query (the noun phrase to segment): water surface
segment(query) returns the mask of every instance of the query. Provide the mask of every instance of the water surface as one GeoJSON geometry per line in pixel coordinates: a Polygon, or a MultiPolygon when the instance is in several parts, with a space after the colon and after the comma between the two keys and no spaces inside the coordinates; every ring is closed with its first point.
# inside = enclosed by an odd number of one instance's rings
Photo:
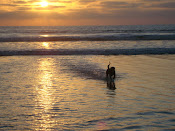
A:
{"type": "Polygon", "coordinates": [[[0,129],[3,130],[111,130],[115,129],[126,130],[156,130],[175,129],[175,91],[174,93],[175,84],[174,80],[175,76],[175,70],[174,66],[175,62],[175,55],[151,55],[125,56],[121,55],[115,56],[96,56],[92,55],[86,56],[76,56],[72,55],[70,56],[12,56],[0,57],[1,64],[0,65],[0,110],[1,114],[0,119],[0,129]],[[116,68],[117,78],[115,81],[115,90],[109,88],[104,78],[104,74],[109,60],[116,68]]]}

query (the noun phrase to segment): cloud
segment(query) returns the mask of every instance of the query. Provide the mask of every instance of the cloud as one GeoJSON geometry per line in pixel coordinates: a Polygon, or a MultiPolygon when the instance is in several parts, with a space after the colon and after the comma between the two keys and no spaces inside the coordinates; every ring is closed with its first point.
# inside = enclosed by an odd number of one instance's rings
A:
{"type": "Polygon", "coordinates": [[[162,0],[137,0],[137,2],[133,2],[126,0],[105,0],[101,1],[95,0],[47,0],[51,3],[47,8],[43,8],[39,6],[36,2],[40,2],[40,0],[31,0],[27,2],[20,0],[11,0],[11,3],[8,3],[3,0],[0,3],[0,14],[1,26],[2,21],[10,22],[15,21],[21,22],[26,20],[27,21],[37,20],[42,21],[53,21],[57,24],[61,21],[68,24],[70,23],[81,24],[109,24],[142,24],[150,23],[148,24],[159,23],[173,23],[175,20],[174,16],[175,12],[175,1],[169,0],[166,1],[162,0]],[[5,10],[10,9],[7,11],[5,10]]]}
{"type": "MultiPolygon", "coordinates": [[[[51,5],[46,8],[40,7],[35,7],[34,9],[39,11],[46,10],[44,11],[49,11],[57,9],[61,9],[66,7],[64,6],[53,6],[51,5]]],[[[53,12],[54,11],[52,11],[52,12],[53,12]]]]}
{"type": "Polygon", "coordinates": [[[27,4],[27,2],[25,1],[13,1],[14,4],[27,4]]]}
{"type": "Polygon", "coordinates": [[[101,6],[104,8],[109,9],[113,8],[111,9],[125,8],[134,8],[139,6],[141,4],[139,3],[133,3],[118,1],[104,1],[106,2],[101,2],[101,6]]]}
{"type": "Polygon", "coordinates": [[[29,7],[19,7],[18,6],[17,11],[27,11],[32,9],[29,7]]]}
{"type": "MultiPolygon", "coordinates": [[[[165,0],[142,0],[140,1],[147,2],[165,2],[165,0]]],[[[170,2],[175,0],[166,0],[166,2],[170,2]]]]}
{"type": "Polygon", "coordinates": [[[34,18],[38,16],[38,14],[30,12],[19,11],[7,12],[4,11],[3,13],[1,10],[0,15],[1,20],[4,19],[10,20],[15,19],[21,20],[24,19],[29,19],[34,18]]]}
{"type": "Polygon", "coordinates": [[[61,18],[65,18],[65,16],[59,13],[55,12],[38,12],[34,11],[36,12],[26,11],[21,11],[5,12],[1,11],[0,14],[1,21],[3,19],[11,20],[15,20],[13,19],[17,20],[32,19],[39,18],[43,19],[41,18],[49,18],[54,19],[61,18]]]}
{"type": "Polygon", "coordinates": [[[84,4],[95,2],[98,0],[80,0],[77,2],[84,4]]]}
{"type": "Polygon", "coordinates": [[[165,0],[167,1],[163,0],[141,0],[136,2],[124,1],[116,1],[110,0],[112,1],[104,1],[100,3],[100,6],[103,8],[111,10],[112,9],[120,9],[124,8],[122,9],[127,8],[125,9],[130,8],[156,8],[154,9],[159,8],[168,8],[175,9],[175,1],[173,0],[165,0]]]}
{"type": "Polygon", "coordinates": [[[151,7],[166,8],[170,8],[175,9],[175,2],[165,2],[163,3],[153,4],[151,7]]]}
{"type": "Polygon", "coordinates": [[[149,8],[156,8],[154,9],[159,8],[169,8],[173,9],[174,8],[175,10],[175,1],[173,0],[165,0],[167,1],[163,0],[142,0],[144,6],[142,7],[149,8]]]}
{"type": "Polygon", "coordinates": [[[0,4],[0,6],[7,6],[12,7],[16,7],[18,5],[10,4],[0,4]]]}
{"type": "Polygon", "coordinates": [[[69,1],[61,0],[48,0],[48,2],[50,2],[57,3],[55,2],[59,3],[57,2],[62,3],[72,3],[72,1],[67,0],[69,1]]]}

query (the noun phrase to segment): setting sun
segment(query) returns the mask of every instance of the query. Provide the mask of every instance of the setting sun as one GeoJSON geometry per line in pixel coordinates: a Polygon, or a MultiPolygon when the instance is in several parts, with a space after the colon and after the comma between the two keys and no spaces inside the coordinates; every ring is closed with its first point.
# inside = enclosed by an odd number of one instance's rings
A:
{"type": "Polygon", "coordinates": [[[48,2],[44,1],[42,2],[40,2],[41,7],[47,7],[48,6],[48,2]]]}

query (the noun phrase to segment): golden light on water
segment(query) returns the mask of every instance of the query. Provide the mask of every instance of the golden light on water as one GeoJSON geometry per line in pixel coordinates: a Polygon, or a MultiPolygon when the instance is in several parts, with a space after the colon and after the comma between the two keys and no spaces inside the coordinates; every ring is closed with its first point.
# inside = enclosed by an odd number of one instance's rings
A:
{"type": "Polygon", "coordinates": [[[50,90],[51,92],[50,88],[51,88],[53,83],[52,82],[53,72],[52,74],[52,69],[51,69],[49,60],[45,59],[42,62],[41,60],[40,66],[40,70],[41,72],[39,76],[40,87],[38,89],[38,93],[40,102],[40,106],[43,106],[45,110],[49,109],[49,107],[52,102],[51,99],[52,101],[51,95],[52,97],[50,90]]]}
{"type": "Polygon", "coordinates": [[[49,43],[48,42],[44,42],[43,41],[42,46],[47,49],[48,47],[49,49],[49,43]]]}
{"type": "Polygon", "coordinates": [[[38,76],[39,85],[40,86],[36,87],[37,97],[37,105],[36,105],[39,109],[40,110],[36,110],[36,114],[40,113],[40,124],[36,125],[41,129],[46,130],[46,129],[51,127],[53,126],[49,123],[51,122],[50,117],[51,117],[49,113],[47,113],[51,111],[49,110],[52,109],[52,106],[54,103],[55,96],[53,95],[55,90],[53,88],[53,76],[54,74],[53,61],[54,63],[53,59],[49,58],[44,58],[40,60],[39,66],[39,70],[40,72],[38,76]]]}

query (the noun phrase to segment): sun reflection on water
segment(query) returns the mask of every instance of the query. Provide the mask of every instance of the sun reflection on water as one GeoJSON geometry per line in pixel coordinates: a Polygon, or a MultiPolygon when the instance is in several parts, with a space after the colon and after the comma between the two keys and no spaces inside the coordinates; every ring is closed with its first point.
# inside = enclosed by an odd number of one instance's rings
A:
{"type": "Polygon", "coordinates": [[[49,113],[51,108],[54,103],[55,96],[54,95],[53,83],[54,67],[54,60],[50,58],[42,58],[44,59],[40,59],[39,68],[40,74],[38,76],[39,85],[40,86],[36,87],[37,97],[37,103],[36,107],[35,114],[37,114],[38,118],[36,119],[37,127],[38,128],[43,130],[47,130],[51,128],[53,126],[51,120],[51,114],[49,113]]]}
{"type": "Polygon", "coordinates": [[[47,42],[43,42],[42,45],[44,48],[48,49],[49,47],[49,43],[47,42]]]}

